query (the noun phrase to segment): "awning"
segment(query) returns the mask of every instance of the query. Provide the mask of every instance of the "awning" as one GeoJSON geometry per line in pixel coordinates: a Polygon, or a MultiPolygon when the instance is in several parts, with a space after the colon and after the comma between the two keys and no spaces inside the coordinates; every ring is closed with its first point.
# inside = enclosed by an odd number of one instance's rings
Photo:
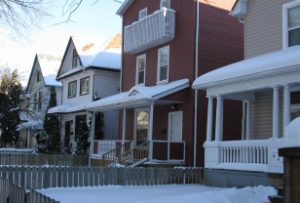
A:
{"type": "Polygon", "coordinates": [[[221,85],[248,80],[276,75],[291,71],[291,70],[300,68],[300,46],[294,46],[286,49],[252,58],[228,65],[207,73],[199,77],[194,81],[193,86],[194,89],[205,89],[209,87],[219,86],[221,85]]]}
{"type": "Polygon", "coordinates": [[[124,92],[119,94],[104,98],[100,100],[86,104],[85,109],[89,111],[99,111],[112,110],[116,110],[124,108],[134,108],[149,105],[154,102],[159,103],[158,100],[162,98],[172,94],[189,87],[189,79],[183,79],[163,85],[160,85],[148,87],[140,85],[137,85],[131,88],[128,92],[124,92]]]}
{"type": "Polygon", "coordinates": [[[22,131],[20,130],[28,129],[28,128],[40,130],[43,129],[43,120],[30,120],[30,121],[20,124],[17,127],[17,131],[22,131]]]}
{"type": "Polygon", "coordinates": [[[49,109],[47,113],[50,114],[62,114],[78,112],[86,110],[85,109],[85,105],[77,105],[63,104],[65,105],[60,105],[49,109]]]}

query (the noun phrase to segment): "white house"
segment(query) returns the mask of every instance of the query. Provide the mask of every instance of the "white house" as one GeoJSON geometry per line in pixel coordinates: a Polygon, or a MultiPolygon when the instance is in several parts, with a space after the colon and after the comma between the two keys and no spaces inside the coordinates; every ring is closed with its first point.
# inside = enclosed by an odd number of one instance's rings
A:
{"type": "Polygon", "coordinates": [[[300,1],[258,1],[238,0],[230,14],[239,18],[244,23],[245,55],[245,60],[229,65],[220,68],[203,75],[194,81],[193,89],[206,90],[208,100],[207,129],[206,140],[204,144],[205,152],[205,167],[209,168],[258,171],[276,173],[283,173],[283,158],[278,156],[278,151],[285,139],[284,130],[293,119],[300,116],[300,19],[300,1]],[[237,100],[243,102],[243,113],[241,139],[234,141],[222,141],[223,133],[223,100],[237,100]],[[213,126],[214,110],[215,112],[215,126],[213,126]],[[216,109],[213,108],[216,100],[216,109]],[[215,134],[212,133],[215,127],[215,134]]]}
{"type": "MultiPolygon", "coordinates": [[[[91,129],[92,113],[85,110],[85,104],[101,99],[114,94],[119,93],[121,58],[121,35],[117,33],[117,35],[107,40],[76,37],[70,37],[67,47],[65,51],[61,65],[58,73],[56,79],[63,83],[62,104],[56,107],[49,109],[48,113],[61,115],[61,121],[62,125],[61,134],[61,139],[64,143],[63,146],[68,148],[68,150],[72,152],[76,150],[76,139],[78,135],[78,123],[82,120],[86,121],[91,129]]],[[[118,122],[119,113],[117,112],[103,113],[103,122],[104,124],[101,129],[105,134],[98,139],[110,140],[114,139],[118,136],[119,120],[118,122]]],[[[99,125],[96,125],[96,132],[99,125]]]]}
{"type": "Polygon", "coordinates": [[[27,122],[21,123],[18,127],[23,144],[21,147],[31,148],[36,147],[37,143],[33,135],[33,130],[43,130],[43,120],[45,115],[48,108],[50,98],[51,88],[54,87],[56,92],[57,105],[60,105],[61,100],[62,84],[55,79],[61,61],[60,57],[42,54],[36,54],[26,89],[26,93],[25,97],[28,98],[28,102],[26,102],[20,107],[24,110],[21,115],[23,120],[27,120],[27,122]]]}

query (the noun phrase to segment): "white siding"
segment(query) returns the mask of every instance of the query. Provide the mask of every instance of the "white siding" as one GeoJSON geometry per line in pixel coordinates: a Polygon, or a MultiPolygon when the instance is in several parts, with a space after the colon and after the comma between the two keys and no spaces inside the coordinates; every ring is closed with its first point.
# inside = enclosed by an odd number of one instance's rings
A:
{"type": "Polygon", "coordinates": [[[104,134],[104,138],[102,139],[109,140],[116,140],[118,139],[119,129],[119,111],[105,111],[107,112],[103,112],[104,122],[104,129],[103,127],[104,134]]]}
{"type": "Polygon", "coordinates": [[[100,98],[104,98],[108,96],[109,96],[120,93],[119,92],[120,84],[120,74],[121,73],[117,72],[102,70],[97,70],[95,71],[94,80],[94,93],[96,93],[97,92],[100,97],[100,98]]]}
{"type": "Polygon", "coordinates": [[[62,75],[62,74],[67,72],[72,69],[72,65],[73,53],[74,45],[71,40],[71,42],[68,47],[66,52],[65,57],[61,66],[59,74],[62,75]]]}

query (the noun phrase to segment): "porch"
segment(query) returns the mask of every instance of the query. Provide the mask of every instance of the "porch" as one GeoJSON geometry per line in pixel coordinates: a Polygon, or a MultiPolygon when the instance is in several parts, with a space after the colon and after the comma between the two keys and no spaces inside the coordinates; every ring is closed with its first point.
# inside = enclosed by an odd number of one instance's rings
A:
{"type": "Polygon", "coordinates": [[[210,168],[268,172],[273,173],[283,173],[283,159],[278,156],[278,150],[287,139],[284,132],[289,123],[295,118],[299,116],[300,108],[300,46],[296,46],[279,51],[238,62],[215,70],[201,76],[194,82],[193,89],[205,89],[207,92],[208,103],[207,120],[207,128],[206,141],[203,145],[205,149],[205,167],[210,168]],[[226,99],[237,100],[243,102],[243,114],[241,122],[242,130],[240,140],[232,141],[223,141],[223,122],[224,116],[223,101],[226,99]],[[213,126],[213,115],[214,100],[216,100],[215,126],[213,126]],[[215,133],[213,137],[213,127],[215,127],[215,133]]]}
{"type": "Polygon", "coordinates": [[[103,141],[93,140],[92,150],[91,158],[101,159],[102,165],[113,165],[120,164],[133,167],[142,164],[146,165],[153,164],[175,164],[180,165],[185,163],[185,141],[182,140],[182,111],[176,109],[177,105],[184,103],[186,100],[186,90],[189,85],[189,81],[184,79],[164,85],[148,87],[138,85],[131,88],[128,92],[124,92],[120,94],[105,98],[95,102],[85,105],[88,111],[98,112],[120,110],[122,121],[120,131],[120,140],[103,141]],[[163,125],[155,121],[154,119],[162,119],[163,125]],[[172,94],[172,101],[167,97],[172,94]],[[167,112],[161,114],[159,112],[167,112]]]}

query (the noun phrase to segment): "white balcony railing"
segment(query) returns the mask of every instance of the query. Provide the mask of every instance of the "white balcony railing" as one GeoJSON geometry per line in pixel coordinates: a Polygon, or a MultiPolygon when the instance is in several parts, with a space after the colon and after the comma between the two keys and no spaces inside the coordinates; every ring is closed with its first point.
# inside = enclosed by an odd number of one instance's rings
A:
{"type": "Polygon", "coordinates": [[[279,173],[283,173],[283,158],[278,156],[278,150],[281,146],[283,142],[283,139],[278,139],[273,138],[266,140],[247,140],[237,141],[205,142],[204,146],[205,150],[205,168],[227,169],[236,170],[257,171],[279,173]]]}
{"type": "Polygon", "coordinates": [[[122,140],[94,140],[94,146],[92,156],[95,157],[102,158],[102,156],[103,154],[116,148],[117,147],[117,143],[121,144],[122,142],[122,140]]]}
{"type": "Polygon", "coordinates": [[[124,35],[124,53],[135,54],[141,52],[145,50],[162,44],[170,41],[175,38],[175,11],[171,9],[164,8],[156,11],[154,13],[138,21],[131,24],[132,25],[125,26],[124,35]]]}

